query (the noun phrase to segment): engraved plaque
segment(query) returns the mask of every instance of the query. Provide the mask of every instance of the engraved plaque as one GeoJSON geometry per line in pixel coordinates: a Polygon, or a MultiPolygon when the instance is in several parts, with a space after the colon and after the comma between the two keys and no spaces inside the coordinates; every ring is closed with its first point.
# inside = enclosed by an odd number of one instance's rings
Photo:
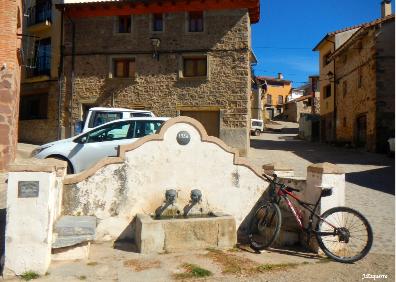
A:
{"type": "Polygon", "coordinates": [[[190,141],[190,134],[186,131],[181,131],[179,132],[178,133],[176,139],[179,144],[182,145],[187,145],[190,141]]]}
{"type": "Polygon", "coordinates": [[[39,181],[18,181],[18,198],[34,198],[39,196],[39,181]]]}

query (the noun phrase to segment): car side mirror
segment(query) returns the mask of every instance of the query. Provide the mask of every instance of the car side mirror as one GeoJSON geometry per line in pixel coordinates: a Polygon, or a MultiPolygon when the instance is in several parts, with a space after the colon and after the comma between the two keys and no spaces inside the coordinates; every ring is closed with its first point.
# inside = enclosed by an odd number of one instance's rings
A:
{"type": "Polygon", "coordinates": [[[88,138],[86,137],[88,136],[85,136],[81,137],[75,140],[75,142],[79,144],[83,144],[87,143],[88,138]]]}

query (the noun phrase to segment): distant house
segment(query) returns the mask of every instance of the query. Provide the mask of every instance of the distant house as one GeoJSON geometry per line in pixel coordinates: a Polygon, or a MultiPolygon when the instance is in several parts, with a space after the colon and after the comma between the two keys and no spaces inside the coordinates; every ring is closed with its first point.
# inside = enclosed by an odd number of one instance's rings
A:
{"type": "Polygon", "coordinates": [[[395,48],[395,16],[391,14],[390,1],[382,1],[382,17],[374,21],[328,34],[313,50],[320,51],[320,78],[322,82],[321,89],[321,140],[327,142],[347,143],[356,146],[375,152],[384,152],[387,148],[387,138],[394,137],[395,131],[394,127],[395,81],[395,58],[394,54],[395,48]]]}
{"type": "Polygon", "coordinates": [[[320,103],[319,80],[319,76],[309,76],[309,82],[295,89],[292,89],[292,94],[288,97],[297,97],[289,100],[284,104],[283,119],[292,122],[299,122],[302,113],[309,114],[320,114],[320,103]]]}
{"type": "Polygon", "coordinates": [[[256,77],[256,82],[259,86],[261,95],[260,96],[262,108],[262,118],[266,120],[271,120],[278,115],[282,114],[283,110],[283,105],[286,101],[290,93],[291,88],[291,81],[284,79],[282,73],[279,73],[277,78],[273,77],[261,76],[256,77]]]}

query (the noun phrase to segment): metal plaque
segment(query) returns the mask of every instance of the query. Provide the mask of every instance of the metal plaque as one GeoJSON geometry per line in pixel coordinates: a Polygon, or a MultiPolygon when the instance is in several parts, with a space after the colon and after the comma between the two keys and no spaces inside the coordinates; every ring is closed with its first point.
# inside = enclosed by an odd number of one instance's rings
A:
{"type": "Polygon", "coordinates": [[[176,139],[179,144],[182,145],[187,145],[190,141],[191,138],[189,133],[186,131],[182,131],[178,132],[176,139]]]}
{"type": "Polygon", "coordinates": [[[18,198],[34,198],[39,196],[39,181],[18,181],[18,198]]]}

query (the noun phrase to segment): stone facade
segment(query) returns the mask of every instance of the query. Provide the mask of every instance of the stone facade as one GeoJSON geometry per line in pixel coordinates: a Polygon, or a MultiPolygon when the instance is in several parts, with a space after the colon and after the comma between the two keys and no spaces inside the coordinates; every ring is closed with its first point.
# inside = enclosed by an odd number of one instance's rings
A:
{"type": "Polygon", "coordinates": [[[22,33],[22,17],[23,13],[21,1],[18,0],[0,1],[0,24],[1,28],[0,35],[0,171],[5,171],[7,167],[15,158],[17,141],[18,115],[20,85],[20,59],[19,52],[21,45],[21,37],[16,35],[22,33]]]}
{"type": "Polygon", "coordinates": [[[352,37],[341,50],[335,53],[336,87],[336,142],[347,143],[357,146],[363,146],[369,151],[385,152],[387,148],[387,139],[394,136],[394,17],[383,21],[380,26],[376,22],[363,28],[352,37]],[[380,28],[381,32],[377,33],[380,28]]]}
{"type": "Polygon", "coordinates": [[[185,32],[187,12],[167,13],[164,18],[165,32],[152,35],[150,31],[150,14],[132,15],[132,32],[125,34],[114,33],[115,17],[97,17],[73,19],[75,26],[75,48],[73,56],[72,25],[70,21],[65,21],[65,105],[71,105],[70,112],[65,111],[67,107],[62,108],[66,115],[62,122],[66,126],[73,126],[76,121],[82,119],[84,105],[107,106],[134,108],[144,108],[152,111],[158,116],[176,117],[183,110],[218,111],[220,120],[219,137],[229,145],[238,148],[242,154],[246,153],[249,146],[248,141],[250,109],[249,95],[251,91],[250,80],[250,59],[251,41],[250,21],[247,9],[204,11],[205,31],[197,33],[185,32]],[[206,78],[185,78],[181,76],[182,66],[182,58],[186,55],[203,55],[207,57],[208,73],[206,78]],[[136,73],[134,78],[112,78],[112,60],[118,57],[129,57],[135,59],[136,73]],[[161,43],[158,49],[158,58],[153,58],[152,37],[159,38],[161,43]]]}
{"type": "MultiPolygon", "coordinates": [[[[53,0],[49,10],[42,8],[41,12],[42,16],[38,18],[31,12],[27,8],[37,7],[37,1],[33,0],[27,3],[26,11],[29,17],[23,17],[25,30],[24,33],[31,37],[26,37],[23,42],[23,46],[25,57],[24,67],[22,68],[21,87],[21,100],[23,104],[25,99],[31,99],[31,96],[44,95],[44,108],[40,110],[46,113],[40,116],[25,116],[24,112],[30,110],[25,108],[22,113],[19,123],[18,138],[20,142],[37,144],[41,144],[56,140],[60,137],[65,138],[66,136],[64,127],[58,127],[59,92],[58,74],[61,54],[60,50],[61,32],[61,13],[56,9],[55,4],[61,1],[53,0]],[[45,56],[49,61],[49,72],[43,72],[37,65],[41,66],[40,60],[44,58],[42,54],[35,54],[35,47],[41,39],[45,39],[50,40],[50,51],[45,56]],[[36,61],[36,67],[31,61],[36,61]],[[47,20],[43,15],[48,16],[47,20]],[[34,58],[38,55],[39,58],[34,58]]],[[[33,112],[38,110],[34,108],[33,112]]]]}

